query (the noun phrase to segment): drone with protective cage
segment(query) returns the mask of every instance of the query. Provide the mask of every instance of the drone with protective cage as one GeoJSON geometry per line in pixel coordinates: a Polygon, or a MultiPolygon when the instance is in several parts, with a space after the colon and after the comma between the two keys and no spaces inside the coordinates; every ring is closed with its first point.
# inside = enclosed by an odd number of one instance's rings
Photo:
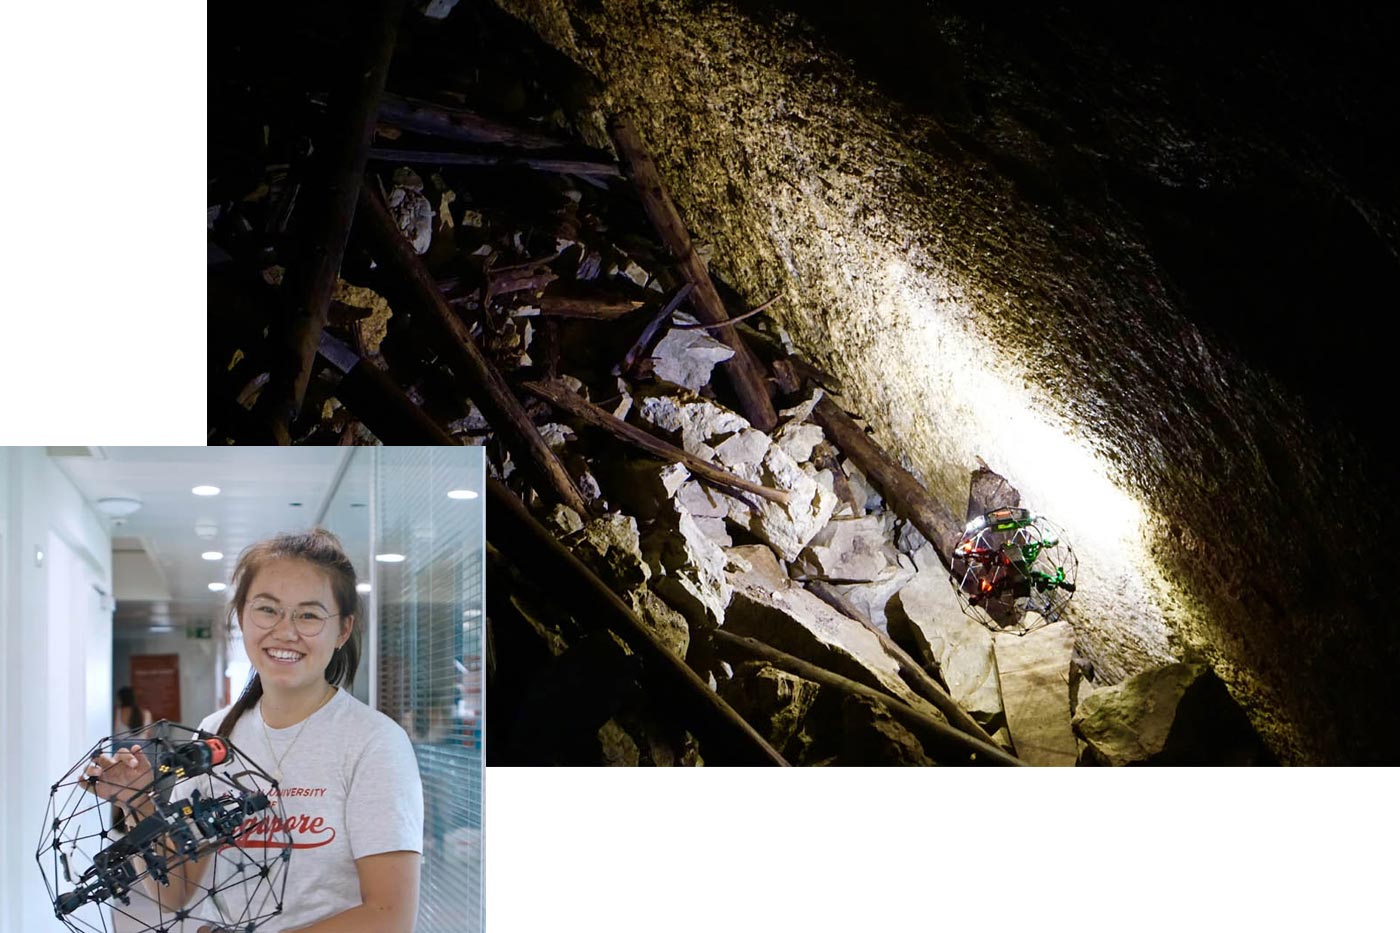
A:
{"type": "Polygon", "coordinates": [[[281,912],[292,845],[276,781],[227,739],[162,719],[149,728],[157,738],[142,742],[137,729],[101,739],[53,785],[36,856],[57,916],[70,930],[111,933],[115,913],[131,919],[123,928],[158,933],[174,933],[183,919],[241,933],[253,933],[281,912]],[[142,744],[152,767],[146,786],[124,786],[126,803],[149,797],[152,813],[123,832],[109,817],[110,803],[91,791],[99,779],[85,774],[101,753],[131,744],[142,744]],[[171,873],[204,859],[203,876],[182,908],[172,911],[150,893],[158,886],[169,886],[171,873]],[[148,901],[160,918],[154,923],[138,918],[132,904],[136,899],[148,901]]]}
{"type": "Polygon", "coordinates": [[[1003,506],[971,519],[952,552],[951,578],[965,613],[995,631],[1023,635],[1061,619],[1063,610],[1075,592],[1077,559],[1060,530],[1049,520],[1021,507],[1003,506]],[[1038,616],[1034,621],[1026,622],[1029,612],[1038,616]]]}

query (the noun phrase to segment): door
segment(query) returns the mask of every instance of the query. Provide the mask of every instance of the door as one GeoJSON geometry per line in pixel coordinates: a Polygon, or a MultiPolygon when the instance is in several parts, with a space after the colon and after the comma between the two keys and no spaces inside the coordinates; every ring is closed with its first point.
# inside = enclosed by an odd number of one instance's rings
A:
{"type": "Polygon", "coordinates": [[[140,706],[150,710],[155,721],[166,719],[177,723],[182,722],[181,713],[179,654],[138,654],[131,657],[131,682],[140,706]]]}

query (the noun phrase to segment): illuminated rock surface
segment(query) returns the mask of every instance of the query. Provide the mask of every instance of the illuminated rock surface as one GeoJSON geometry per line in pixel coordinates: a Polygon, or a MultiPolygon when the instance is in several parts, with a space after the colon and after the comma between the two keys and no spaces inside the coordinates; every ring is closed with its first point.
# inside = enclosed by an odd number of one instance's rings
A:
{"type": "Polygon", "coordinates": [[[1233,701],[1217,677],[1201,665],[1175,664],[1145,672],[1114,686],[1103,688],[1083,699],[1073,721],[1074,732],[1087,743],[1085,758],[1092,763],[1111,765],[1144,764],[1173,765],[1248,765],[1268,762],[1268,757],[1239,707],[1233,701]]]}
{"type": "Polygon", "coordinates": [[[749,570],[732,571],[728,577],[734,592],[726,614],[725,629],[735,634],[753,637],[774,647],[870,687],[890,693],[923,714],[942,720],[942,714],[908,687],[900,677],[896,660],[885,652],[875,635],[856,621],[841,614],[816,597],[790,581],[768,547],[753,545],[733,548],[726,552],[751,566],[749,570]]]}
{"type": "Polygon", "coordinates": [[[1029,765],[1066,766],[1076,764],[1077,748],[1071,728],[1068,684],[1070,661],[1076,633],[1067,625],[1062,623],[1039,628],[1023,636],[1000,633],[994,635],[995,656],[1008,728],[1018,757],[1029,765]]]}

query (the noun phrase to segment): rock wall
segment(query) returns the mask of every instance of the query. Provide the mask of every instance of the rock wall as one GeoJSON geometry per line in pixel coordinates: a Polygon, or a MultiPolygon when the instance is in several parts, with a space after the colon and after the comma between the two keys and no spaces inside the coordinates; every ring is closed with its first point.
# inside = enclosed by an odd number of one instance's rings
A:
{"type": "MultiPolygon", "coordinates": [[[[1280,124],[1227,105],[1232,72],[1207,55],[1183,69],[1133,66],[1053,20],[1045,33],[945,6],[874,2],[829,23],[814,22],[778,3],[699,4],[674,0],[500,0],[500,5],[599,78],[603,91],[580,116],[603,146],[602,114],[622,111],[634,121],[695,236],[713,249],[714,269],[752,305],[781,294],[771,313],[806,356],[841,379],[847,404],[956,512],[966,500],[968,472],[982,459],[1068,532],[1081,561],[1070,621],[1101,682],[1112,683],[1171,660],[1205,660],[1217,671],[1281,761],[1314,763],[1390,759],[1397,728],[1373,706],[1398,655],[1395,627],[1378,617],[1380,568],[1354,543],[1357,526],[1384,527],[1395,509],[1374,504],[1381,469],[1355,438],[1366,417],[1334,424],[1313,383],[1293,377],[1336,360],[1289,360],[1310,342],[1264,344],[1263,334],[1299,324],[1244,314],[1244,302],[1209,308],[1210,283],[1236,238],[1279,236],[1269,191],[1288,192],[1308,222],[1340,204],[1331,230],[1363,257],[1356,278],[1394,279],[1394,191],[1373,186],[1305,134],[1275,146],[1280,124]],[[1197,91],[1189,82],[1193,67],[1211,87],[1197,91]],[[1214,254],[1195,239],[1221,238],[1214,254]]],[[[1247,272],[1270,297],[1288,293],[1272,276],[1322,284],[1305,248],[1291,268],[1260,252],[1247,272]]],[[[1346,370],[1363,409],[1376,380],[1359,364],[1346,370]]],[[[1240,55],[1248,79],[1281,65],[1240,55]]]]}

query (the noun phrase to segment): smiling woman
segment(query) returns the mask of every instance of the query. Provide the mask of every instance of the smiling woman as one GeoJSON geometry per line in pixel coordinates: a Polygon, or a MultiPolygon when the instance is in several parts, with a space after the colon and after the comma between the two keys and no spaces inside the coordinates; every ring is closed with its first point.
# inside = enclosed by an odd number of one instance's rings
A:
{"type": "MultiPolygon", "coordinates": [[[[200,726],[264,751],[290,819],[282,826],[254,826],[241,845],[281,845],[290,837],[291,856],[282,915],[266,930],[381,931],[411,930],[417,906],[423,830],[422,785],[408,736],[394,721],[353,698],[347,689],[358,664],[360,606],[354,569],[335,535],[319,528],[303,534],[282,534],[251,546],[242,553],[234,574],[228,621],[240,627],[254,675],[234,705],[207,718],[200,726]]],[[[245,905],[223,904],[220,911],[233,921],[245,905]]],[[[183,894],[195,893],[201,879],[194,877],[183,894]]]]}

